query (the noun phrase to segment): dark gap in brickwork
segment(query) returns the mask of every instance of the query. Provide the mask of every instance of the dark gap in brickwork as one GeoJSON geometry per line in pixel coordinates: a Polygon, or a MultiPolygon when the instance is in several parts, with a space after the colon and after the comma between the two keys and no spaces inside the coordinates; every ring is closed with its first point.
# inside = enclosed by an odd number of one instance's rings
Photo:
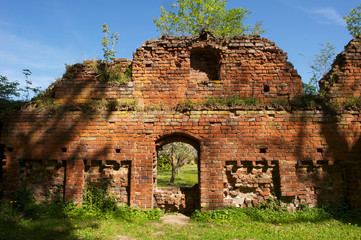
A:
{"type": "Polygon", "coordinates": [[[300,161],[300,165],[305,166],[313,166],[313,164],[312,160],[302,160],[304,161],[300,161]]]}
{"type": "Polygon", "coordinates": [[[321,166],[328,165],[328,160],[318,160],[317,163],[319,165],[323,165],[321,166]]]}
{"type": "Polygon", "coordinates": [[[91,161],[89,160],[84,159],[83,161],[84,165],[84,171],[87,172],[90,170],[91,166],[91,161]]]}
{"type": "Polygon", "coordinates": [[[120,153],[122,151],[119,149],[115,149],[116,153],[120,153]]]}
{"type": "Polygon", "coordinates": [[[226,175],[227,179],[227,181],[230,185],[234,186],[236,183],[236,178],[233,178],[232,175],[236,172],[238,168],[237,163],[237,161],[226,161],[225,165],[225,169],[227,173],[226,175]]]}
{"type": "Polygon", "coordinates": [[[269,92],[270,91],[270,87],[268,85],[264,85],[264,87],[263,91],[265,92],[269,92]]]}
{"type": "Polygon", "coordinates": [[[131,161],[121,161],[121,166],[124,167],[128,167],[128,186],[126,187],[127,197],[127,203],[129,206],[130,202],[130,191],[132,171],[131,172],[132,168],[131,165],[131,161]]]}
{"type": "Polygon", "coordinates": [[[260,160],[255,162],[256,164],[256,166],[263,166],[267,164],[265,164],[266,162],[262,160],[260,160]]]}
{"type": "Polygon", "coordinates": [[[113,160],[111,161],[107,160],[109,161],[106,161],[106,165],[112,165],[114,170],[117,171],[120,169],[120,163],[117,162],[113,160]]]}
{"type": "Polygon", "coordinates": [[[61,152],[63,152],[63,153],[67,152],[67,148],[61,148],[61,152]]]}
{"type": "Polygon", "coordinates": [[[9,152],[13,152],[13,148],[12,147],[8,147],[7,150],[9,152]]]}
{"type": "Polygon", "coordinates": [[[248,174],[252,172],[253,166],[253,165],[252,161],[241,161],[241,163],[243,166],[247,168],[247,172],[248,174]]]}
{"type": "Polygon", "coordinates": [[[267,148],[260,148],[260,153],[267,153],[267,148]]]}
{"type": "Polygon", "coordinates": [[[317,148],[317,152],[319,153],[323,153],[324,151],[324,149],[322,148],[317,148]]]}
{"type": "Polygon", "coordinates": [[[197,49],[197,48],[192,50],[190,58],[191,64],[191,76],[197,79],[202,80],[218,80],[219,78],[219,57],[210,49],[197,49]]]}
{"type": "Polygon", "coordinates": [[[231,170],[232,173],[235,173],[236,172],[238,167],[237,166],[237,161],[226,161],[226,164],[225,162],[227,170],[231,170]]]}
{"type": "Polygon", "coordinates": [[[314,165],[312,160],[304,160],[302,161],[298,161],[296,165],[296,172],[301,171],[303,170],[301,169],[305,169],[307,173],[311,173],[314,172],[314,165]]]}
{"type": "Polygon", "coordinates": [[[273,166],[272,175],[272,179],[274,188],[273,191],[276,197],[279,199],[281,198],[281,183],[280,174],[279,165],[278,161],[272,161],[271,163],[273,166]]]}

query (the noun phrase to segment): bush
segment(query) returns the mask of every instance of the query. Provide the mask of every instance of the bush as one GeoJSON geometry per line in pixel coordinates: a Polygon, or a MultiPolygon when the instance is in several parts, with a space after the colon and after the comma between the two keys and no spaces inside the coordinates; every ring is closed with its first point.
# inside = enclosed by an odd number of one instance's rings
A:
{"type": "Polygon", "coordinates": [[[134,208],[130,208],[129,206],[120,206],[115,209],[115,210],[112,215],[117,219],[120,219],[133,222],[144,222],[148,221],[159,220],[162,215],[164,214],[162,210],[156,209],[146,210],[142,210],[134,208]]]}
{"type": "Polygon", "coordinates": [[[159,170],[170,170],[172,168],[167,159],[163,156],[159,158],[158,161],[157,166],[159,170]]]}
{"type": "Polygon", "coordinates": [[[291,107],[292,106],[298,108],[311,108],[324,105],[325,101],[322,97],[318,95],[309,94],[305,94],[296,97],[290,100],[291,107]]]}
{"type": "Polygon", "coordinates": [[[16,191],[11,195],[10,199],[11,199],[10,203],[12,203],[15,208],[21,211],[23,211],[26,206],[35,203],[35,199],[33,193],[34,192],[30,190],[24,185],[23,185],[16,191]]]}
{"type": "Polygon", "coordinates": [[[345,103],[345,107],[351,109],[357,108],[355,109],[357,109],[361,107],[361,97],[353,97],[346,99],[345,103]]]}
{"type": "Polygon", "coordinates": [[[116,208],[119,201],[115,197],[107,195],[107,191],[109,184],[109,180],[105,179],[99,184],[94,183],[90,183],[85,187],[83,192],[84,194],[83,200],[82,207],[90,211],[98,211],[103,212],[112,211],[116,208]]]}

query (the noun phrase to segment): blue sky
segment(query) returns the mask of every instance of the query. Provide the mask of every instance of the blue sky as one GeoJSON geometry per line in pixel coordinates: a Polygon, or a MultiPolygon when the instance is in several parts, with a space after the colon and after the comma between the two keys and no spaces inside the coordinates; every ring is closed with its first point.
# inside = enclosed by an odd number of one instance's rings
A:
{"type": "MultiPolygon", "coordinates": [[[[152,38],[156,39],[160,36],[151,18],[159,18],[161,5],[169,8],[173,0],[135,0],[131,1],[117,0],[98,1],[94,0],[12,0],[2,2],[0,9],[0,75],[7,76],[9,80],[24,83],[23,69],[29,69],[33,72],[30,78],[36,86],[40,86],[45,89],[65,72],[65,64],[73,64],[88,59],[102,59],[101,40],[103,36],[101,27],[103,23],[107,23],[113,33],[118,32],[120,40],[116,48],[118,52],[116,57],[123,58],[132,58],[132,54],[145,41],[152,38]]],[[[263,19],[263,27],[268,31],[262,36],[274,42],[288,54],[289,61],[294,65],[305,82],[310,78],[307,56],[311,57],[321,49],[320,44],[332,43],[336,48],[336,53],[340,53],[344,47],[352,38],[342,17],[348,15],[351,9],[360,4],[359,0],[232,0],[228,2],[228,8],[241,7],[250,9],[251,13],[247,19],[246,24],[254,24],[263,19]]]]}

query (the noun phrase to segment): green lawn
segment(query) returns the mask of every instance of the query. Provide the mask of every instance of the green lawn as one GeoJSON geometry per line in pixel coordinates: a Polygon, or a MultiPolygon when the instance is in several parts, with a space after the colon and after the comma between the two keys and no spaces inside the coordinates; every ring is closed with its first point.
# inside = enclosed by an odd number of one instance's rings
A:
{"type": "Polygon", "coordinates": [[[191,187],[198,183],[198,172],[197,165],[195,164],[186,164],[181,168],[181,172],[180,175],[176,175],[174,185],[170,184],[171,172],[171,170],[158,170],[157,179],[157,186],[160,187],[168,187],[172,186],[181,187],[191,187]]]}
{"type": "Polygon", "coordinates": [[[70,202],[62,202],[60,196],[53,201],[49,201],[44,204],[37,204],[31,193],[26,190],[20,190],[14,195],[14,199],[7,203],[0,202],[0,240],[97,240],[164,239],[176,240],[181,239],[228,239],[232,240],[251,239],[278,239],[328,239],[361,239],[361,210],[351,210],[345,207],[331,208],[320,208],[299,210],[293,213],[283,210],[282,205],[277,201],[273,200],[252,208],[230,208],[201,212],[197,210],[192,214],[191,219],[188,225],[169,225],[161,222],[160,218],[164,213],[158,209],[146,210],[133,209],[127,206],[118,206],[118,201],[107,194],[101,186],[90,185],[84,189],[84,196],[82,206],[77,206],[70,202]]]}
{"type": "Polygon", "coordinates": [[[197,212],[193,215],[189,225],[184,226],[163,224],[158,220],[160,216],[159,211],[155,210],[146,212],[125,207],[101,213],[92,209],[85,209],[81,207],[65,208],[59,208],[57,212],[47,207],[38,209],[34,208],[20,212],[12,210],[10,204],[0,204],[0,239],[13,240],[20,239],[33,240],[70,239],[74,240],[87,239],[91,240],[100,239],[108,240],[127,239],[224,239],[237,240],[246,239],[293,239],[361,239],[361,228],[357,224],[361,223],[360,211],[313,209],[315,210],[305,210],[294,213],[279,211],[254,209],[227,209],[202,213],[197,212]]]}

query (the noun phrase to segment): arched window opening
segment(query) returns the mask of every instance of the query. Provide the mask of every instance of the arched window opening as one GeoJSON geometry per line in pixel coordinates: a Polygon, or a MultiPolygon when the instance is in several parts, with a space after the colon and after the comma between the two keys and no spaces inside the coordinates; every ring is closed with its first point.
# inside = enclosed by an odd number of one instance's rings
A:
{"type": "Polygon", "coordinates": [[[202,81],[202,82],[210,80],[219,80],[220,78],[219,74],[220,70],[219,57],[219,53],[213,49],[201,48],[196,48],[191,51],[190,58],[191,69],[190,74],[192,79],[196,79],[202,81]]]}
{"type": "Polygon", "coordinates": [[[157,170],[157,187],[192,187],[198,184],[198,150],[190,144],[183,142],[172,142],[164,145],[159,148],[157,152],[157,170]]]}

